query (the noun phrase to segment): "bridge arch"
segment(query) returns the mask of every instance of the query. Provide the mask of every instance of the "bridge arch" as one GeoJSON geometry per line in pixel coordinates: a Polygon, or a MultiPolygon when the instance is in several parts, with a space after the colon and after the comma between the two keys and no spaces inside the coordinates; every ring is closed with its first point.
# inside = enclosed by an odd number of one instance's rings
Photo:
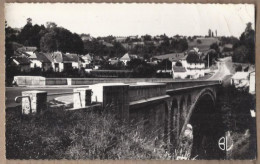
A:
{"type": "Polygon", "coordinates": [[[170,120],[169,123],[169,133],[168,133],[170,137],[170,149],[172,152],[175,145],[176,147],[177,141],[178,132],[178,128],[177,128],[179,123],[178,118],[178,112],[179,114],[178,107],[178,102],[177,98],[173,98],[171,102],[170,120]]]}
{"type": "Polygon", "coordinates": [[[204,89],[198,94],[197,98],[194,103],[191,107],[191,114],[188,123],[192,125],[193,137],[193,144],[191,153],[191,157],[198,156],[197,159],[219,159],[223,154],[219,148],[218,147],[218,139],[221,137],[222,133],[217,127],[220,122],[220,119],[216,116],[218,116],[215,104],[216,104],[216,96],[213,90],[209,89],[204,89]]]}
{"type": "MultiPolygon", "coordinates": [[[[183,95],[180,100],[179,113],[179,127],[183,127],[186,115],[186,105],[185,98],[183,95]]],[[[181,132],[181,128],[179,128],[179,134],[181,132]]]]}

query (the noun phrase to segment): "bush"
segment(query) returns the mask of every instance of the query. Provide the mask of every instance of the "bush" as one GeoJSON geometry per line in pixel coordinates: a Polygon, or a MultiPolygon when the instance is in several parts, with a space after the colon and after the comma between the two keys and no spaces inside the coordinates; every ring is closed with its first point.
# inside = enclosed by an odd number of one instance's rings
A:
{"type": "Polygon", "coordinates": [[[240,65],[238,65],[235,69],[236,72],[241,72],[242,70],[242,66],[240,65]]]}
{"type": "Polygon", "coordinates": [[[40,115],[32,116],[21,116],[21,107],[17,108],[10,108],[6,110],[6,155],[7,159],[91,159],[168,159],[173,158],[165,150],[163,141],[158,141],[157,138],[152,138],[148,136],[147,138],[142,138],[140,132],[142,132],[137,125],[130,126],[129,124],[125,124],[118,120],[113,113],[105,113],[101,114],[93,111],[80,110],[74,111],[64,111],[62,108],[60,109],[49,110],[40,115]]]}
{"type": "Polygon", "coordinates": [[[200,44],[203,42],[199,39],[197,39],[197,43],[200,44]]]}
{"type": "Polygon", "coordinates": [[[180,66],[181,68],[182,64],[180,61],[177,61],[175,65],[176,66],[180,66]]]}

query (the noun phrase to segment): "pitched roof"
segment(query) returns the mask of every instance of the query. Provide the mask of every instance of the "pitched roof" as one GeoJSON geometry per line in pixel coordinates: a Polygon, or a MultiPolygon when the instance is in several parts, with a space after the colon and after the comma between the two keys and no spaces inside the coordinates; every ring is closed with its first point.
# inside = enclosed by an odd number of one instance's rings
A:
{"type": "Polygon", "coordinates": [[[120,60],[115,60],[113,59],[109,61],[111,65],[117,64],[119,61],[120,60]]]}
{"type": "Polygon", "coordinates": [[[235,80],[244,79],[248,79],[249,73],[247,72],[236,72],[232,77],[232,79],[237,79],[235,80]]]}
{"type": "Polygon", "coordinates": [[[52,56],[54,55],[51,53],[42,53],[50,62],[54,62],[54,60],[52,56]]]}
{"type": "Polygon", "coordinates": [[[77,54],[67,53],[65,54],[63,54],[63,62],[78,62],[79,60],[79,58],[77,54]]]}
{"type": "Polygon", "coordinates": [[[85,61],[88,60],[88,61],[92,61],[93,60],[91,55],[89,54],[87,54],[80,57],[85,61]]]}
{"type": "Polygon", "coordinates": [[[130,61],[131,59],[129,54],[127,53],[122,57],[121,56],[120,60],[125,60],[130,61]]]}
{"type": "Polygon", "coordinates": [[[36,51],[37,49],[37,47],[21,47],[16,49],[19,51],[32,52],[36,51]]]}
{"type": "Polygon", "coordinates": [[[31,63],[29,59],[25,57],[16,57],[12,59],[15,60],[20,64],[22,65],[29,64],[31,63]]]}
{"type": "Polygon", "coordinates": [[[186,72],[186,69],[183,67],[177,66],[173,66],[173,71],[176,72],[186,72]]]}
{"type": "Polygon", "coordinates": [[[44,63],[50,63],[53,61],[43,53],[39,52],[34,53],[36,54],[37,60],[38,60],[44,63]]]}
{"type": "Polygon", "coordinates": [[[53,61],[59,63],[63,62],[63,56],[61,52],[59,51],[55,51],[57,52],[54,52],[51,54],[53,61]]]}

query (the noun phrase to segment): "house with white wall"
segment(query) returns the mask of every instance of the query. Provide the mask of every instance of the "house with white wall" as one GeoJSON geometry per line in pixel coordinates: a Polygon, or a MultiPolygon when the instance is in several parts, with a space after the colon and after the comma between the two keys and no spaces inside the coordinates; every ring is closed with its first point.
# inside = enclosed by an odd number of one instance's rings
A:
{"type": "Polygon", "coordinates": [[[19,69],[19,71],[24,72],[30,72],[31,68],[30,67],[30,63],[31,63],[29,59],[27,57],[23,56],[16,56],[12,58],[12,60],[11,65],[12,65],[19,69]]]}
{"type": "Polygon", "coordinates": [[[88,53],[88,54],[80,56],[80,57],[82,60],[81,64],[82,66],[82,67],[86,68],[86,66],[88,66],[92,63],[93,59],[93,55],[88,53]]]}
{"type": "Polygon", "coordinates": [[[172,73],[173,79],[183,79],[187,78],[188,74],[188,73],[185,67],[179,66],[173,66],[172,69],[172,73]]]}
{"type": "Polygon", "coordinates": [[[126,64],[133,59],[137,59],[139,57],[136,55],[131,55],[128,53],[125,54],[125,55],[120,58],[120,61],[124,63],[124,65],[128,65],[126,64]]]}

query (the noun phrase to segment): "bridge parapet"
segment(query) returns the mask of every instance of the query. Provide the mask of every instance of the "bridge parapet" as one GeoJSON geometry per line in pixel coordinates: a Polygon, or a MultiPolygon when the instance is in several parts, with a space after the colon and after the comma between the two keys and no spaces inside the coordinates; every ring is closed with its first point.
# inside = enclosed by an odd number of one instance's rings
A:
{"type": "Polygon", "coordinates": [[[213,81],[208,80],[204,80],[200,81],[198,80],[195,80],[191,81],[178,81],[172,82],[174,81],[165,82],[166,86],[167,93],[173,91],[188,89],[192,89],[193,88],[209,86],[216,85],[221,85],[222,82],[218,80],[211,80],[213,81]]]}
{"type": "Polygon", "coordinates": [[[166,84],[162,83],[151,83],[141,82],[143,83],[138,83],[134,85],[130,85],[129,88],[129,100],[130,102],[139,100],[144,99],[153,98],[151,97],[156,97],[164,95],[166,95],[166,84]]]}

